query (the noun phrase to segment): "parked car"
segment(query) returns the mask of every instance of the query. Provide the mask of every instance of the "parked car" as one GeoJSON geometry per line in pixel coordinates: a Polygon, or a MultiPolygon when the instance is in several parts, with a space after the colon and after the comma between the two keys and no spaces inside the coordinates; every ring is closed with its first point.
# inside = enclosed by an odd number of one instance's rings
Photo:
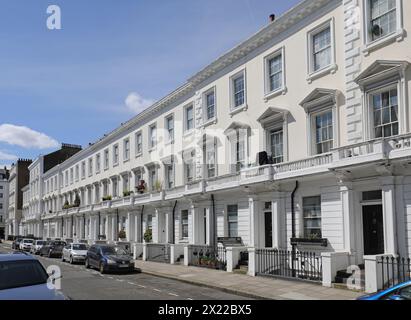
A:
{"type": "Polygon", "coordinates": [[[68,300],[61,292],[55,289],[49,289],[47,283],[49,276],[44,268],[38,260],[32,256],[27,254],[2,254],[0,257],[0,300],[68,300]]]}
{"type": "Polygon", "coordinates": [[[16,238],[13,242],[12,245],[12,249],[15,250],[20,250],[20,242],[21,242],[23,238],[19,237],[20,238],[16,238]]]}
{"type": "Polygon", "coordinates": [[[115,271],[134,271],[134,262],[132,259],[123,248],[117,246],[96,244],[96,245],[91,246],[87,253],[85,264],[86,268],[97,268],[102,274],[106,272],[115,271]]]}
{"type": "Polygon", "coordinates": [[[30,253],[36,255],[38,255],[40,252],[40,250],[42,247],[46,242],[45,240],[35,240],[35,241],[31,248],[30,253]]]}
{"type": "Polygon", "coordinates": [[[410,300],[411,302],[411,281],[406,282],[393,287],[386,290],[381,291],[375,294],[366,295],[358,298],[357,300],[395,300],[399,301],[410,300]]]}
{"type": "Polygon", "coordinates": [[[63,248],[62,257],[62,262],[69,261],[71,265],[72,264],[78,262],[82,262],[83,264],[87,255],[88,248],[86,244],[76,243],[72,243],[67,245],[63,248]]]}
{"type": "Polygon", "coordinates": [[[19,248],[20,250],[25,251],[30,251],[32,246],[34,242],[34,240],[32,239],[23,239],[20,243],[19,248]]]}
{"type": "Polygon", "coordinates": [[[52,241],[47,241],[42,247],[39,252],[40,256],[48,256],[49,258],[54,257],[61,258],[63,249],[66,244],[64,241],[57,240],[50,240],[52,241]]]}

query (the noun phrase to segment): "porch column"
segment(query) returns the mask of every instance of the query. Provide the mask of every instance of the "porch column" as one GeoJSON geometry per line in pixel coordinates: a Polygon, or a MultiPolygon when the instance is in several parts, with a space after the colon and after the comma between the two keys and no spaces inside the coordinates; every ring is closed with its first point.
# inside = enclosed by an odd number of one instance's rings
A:
{"type": "MultiPolygon", "coordinates": [[[[156,229],[157,232],[153,232],[153,242],[156,243],[164,243],[166,239],[166,229],[167,231],[166,224],[166,218],[167,206],[166,208],[162,207],[164,208],[157,208],[155,209],[156,229]]],[[[153,222],[153,226],[154,228],[154,224],[153,222]]]]}
{"type": "Polygon", "coordinates": [[[259,224],[258,217],[258,204],[257,197],[255,196],[249,196],[249,233],[250,237],[249,246],[254,247],[258,245],[257,234],[258,236],[258,222],[259,224]]]}
{"type": "Polygon", "coordinates": [[[354,205],[354,198],[353,187],[351,182],[345,182],[342,184],[340,184],[340,189],[342,205],[343,221],[343,241],[344,251],[349,252],[352,256],[356,257],[356,251],[354,246],[355,242],[355,238],[356,232],[355,225],[354,220],[355,222],[354,212],[355,214],[354,205]]]}
{"type": "Polygon", "coordinates": [[[190,208],[191,214],[191,228],[192,230],[191,235],[192,235],[190,243],[193,244],[200,244],[201,242],[200,238],[201,232],[201,220],[200,207],[199,209],[198,205],[193,203],[190,208]]]}
{"type": "Polygon", "coordinates": [[[116,234],[116,230],[115,230],[117,227],[116,222],[116,218],[114,213],[111,217],[111,239],[112,241],[116,241],[118,239],[115,239],[116,234]]]}
{"type": "Polygon", "coordinates": [[[392,176],[385,177],[381,177],[380,180],[382,187],[383,214],[384,226],[384,240],[385,254],[397,255],[397,241],[396,222],[395,211],[396,213],[395,200],[395,178],[392,176]]]}
{"type": "Polygon", "coordinates": [[[51,222],[51,220],[48,220],[48,227],[47,234],[47,238],[50,238],[51,222]]]}
{"type": "Polygon", "coordinates": [[[130,242],[134,241],[134,230],[135,232],[134,225],[134,215],[132,212],[128,212],[127,214],[127,218],[126,231],[127,241],[130,242]]]}
{"type": "Polygon", "coordinates": [[[137,210],[134,216],[134,237],[135,235],[134,241],[139,243],[141,240],[141,244],[143,242],[142,237],[143,239],[143,235],[141,234],[143,227],[142,229],[142,224],[143,222],[141,218],[141,209],[137,210]]]}
{"type": "Polygon", "coordinates": [[[273,242],[272,244],[273,248],[277,248],[278,249],[283,248],[285,247],[282,240],[283,234],[283,228],[286,226],[281,222],[283,222],[282,215],[282,213],[284,213],[282,202],[283,201],[280,197],[272,201],[272,236],[273,242]]]}
{"type": "Polygon", "coordinates": [[[206,223],[207,221],[206,227],[206,231],[205,229],[206,235],[206,243],[207,245],[211,245],[212,244],[212,240],[214,236],[213,223],[212,219],[213,216],[211,210],[212,212],[211,206],[207,206],[209,207],[206,207],[206,223]]]}

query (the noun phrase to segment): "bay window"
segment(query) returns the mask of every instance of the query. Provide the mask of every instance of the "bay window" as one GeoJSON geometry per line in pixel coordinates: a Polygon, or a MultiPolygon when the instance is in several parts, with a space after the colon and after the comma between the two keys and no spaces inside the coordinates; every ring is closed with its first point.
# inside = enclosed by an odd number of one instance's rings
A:
{"type": "Polygon", "coordinates": [[[307,197],[303,198],[303,209],[304,231],[304,238],[311,239],[322,239],[321,220],[321,196],[316,196],[314,197],[307,197]]]}
{"type": "Polygon", "coordinates": [[[188,239],[189,235],[189,221],[188,223],[189,218],[189,214],[188,210],[182,210],[181,213],[181,237],[179,238],[183,239],[181,240],[188,239]]]}
{"type": "Polygon", "coordinates": [[[238,237],[238,205],[228,205],[227,210],[227,221],[228,233],[228,237],[238,237]]]}
{"type": "Polygon", "coordinates": [[[396,88],[389,90],[385,90],[381,92],[375,93],[371,95],[371,100],[373,113],[374,135],[375,138],[388,137],[394,136],[399,134],[398,101],[398,93],[396,88]]]}

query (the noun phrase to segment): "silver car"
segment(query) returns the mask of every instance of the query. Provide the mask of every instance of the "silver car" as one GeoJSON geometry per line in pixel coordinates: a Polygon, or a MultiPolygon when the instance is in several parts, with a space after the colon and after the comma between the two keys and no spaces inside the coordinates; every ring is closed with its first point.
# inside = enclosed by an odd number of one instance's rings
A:
{"type": "Polygon", "coordinates": [[[32,246],[34,242],[34,240],[30,239],[23,239],[20,243],[20,247],[19,249],[23,251],[30,251],[32,246]]]}
{"type": "Polygon", "coordinates": [[[45,240],[35,240],[30,250],[30,253],[36,255],[38,255],[40,252],[40,250],[42,247],[46,242],[45,240]]]}
{"type": "Polygon", "coordinates": [[[69,261],[71,265],[72,264],[78,262],[79,262],[83,263],[87,255],[87,252],[88,248],[86,244],[78,243],[71,243],[64,247],[62,253],[62,261],[69,261]]]}

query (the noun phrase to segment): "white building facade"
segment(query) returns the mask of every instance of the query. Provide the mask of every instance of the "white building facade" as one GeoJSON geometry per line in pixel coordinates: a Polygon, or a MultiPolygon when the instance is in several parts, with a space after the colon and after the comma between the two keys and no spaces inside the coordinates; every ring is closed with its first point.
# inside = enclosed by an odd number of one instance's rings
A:
{"type": "Polygon", "coordinates": [[[263,273],[252,248],[268,248],[314,252],[323,258],[323,284],[330,285],[338,271],[355,264],[366,268],[370,257],[385,255],[411,257],[411,143],[410,120],[411,45],[406,32],[411,29],[411,2],[398,0],[304,0],[253,36],[199,72],[178,89],[92,145],[46,173],[40,183],[43,189],[42,204],[36,212],[37,223],[49,227],[47,236],[75,239],[119,241],[119,231],[124,231],[127,242],[139,244],[151,241],[156,244],[171,244],[175,255],[184,255],[187,263],[191,245],[215,245],[217,238],[240,238],[242,247],[249,248],[250,274],[263,273]]]}
{"type": "Polygon", "coordinates": [[[8,180],[9,172],[7,168],[3,168],[5,169],[0,169],[0,239],[2,239],[6,238],[6,221],[8,216],[7,211],[8,213],[8,199],[9,195],[8,186],[8,180]]]}

